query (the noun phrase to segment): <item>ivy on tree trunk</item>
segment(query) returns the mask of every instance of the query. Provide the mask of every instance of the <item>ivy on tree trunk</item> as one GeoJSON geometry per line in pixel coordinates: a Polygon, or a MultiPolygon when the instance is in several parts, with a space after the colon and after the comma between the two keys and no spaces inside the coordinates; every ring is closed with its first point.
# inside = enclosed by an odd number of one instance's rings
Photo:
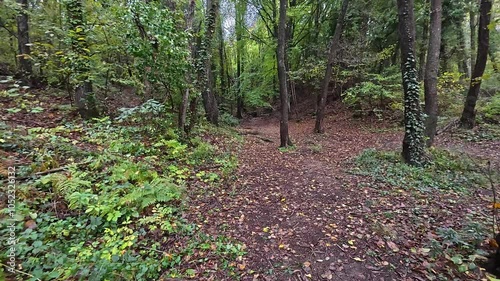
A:
{"type": "Polygon", "coordinates": [[[83,5],[82,0],[69,0],[65,2],[68,14],[68,19],[70,30],[71,45],[75,56],[73,68],[76,74],[78,83],[76,86],[74,96],[75,103],[82,118],[87,119],[93,118],[98,116],[98,112],[95,97],[92,91],[92,83],[89,76],[90,66],[89,57],[90,59],[90,52],[85,29],[83,5]]]}
{"type": "Polygon", "coordinates": [[[402,154],[406,163],[416,166],[420,166],[424,164],[424,158],[425,154],[424,147],[424,125],[421,111],[419,95],[420,91],[415,54],[415,35],[414,4],[413,0],[398,0],[399,30],[401,53],[401,64],[404,93],[404,117],[405,131],[402,154]]]}

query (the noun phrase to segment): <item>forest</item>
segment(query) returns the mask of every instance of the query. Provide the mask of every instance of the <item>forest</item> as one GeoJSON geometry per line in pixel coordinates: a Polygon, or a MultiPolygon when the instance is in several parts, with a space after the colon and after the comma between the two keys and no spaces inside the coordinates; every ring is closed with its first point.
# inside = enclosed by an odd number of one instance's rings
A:
{"type": "Polygon", "coordinates": [[[34,280],[159,280],[253,281],[388,280],[500,280],[500,234],[498,185],[500,177],[500,3],[490,0],[7,0],[0,0],[0,281],[34,280]]]}

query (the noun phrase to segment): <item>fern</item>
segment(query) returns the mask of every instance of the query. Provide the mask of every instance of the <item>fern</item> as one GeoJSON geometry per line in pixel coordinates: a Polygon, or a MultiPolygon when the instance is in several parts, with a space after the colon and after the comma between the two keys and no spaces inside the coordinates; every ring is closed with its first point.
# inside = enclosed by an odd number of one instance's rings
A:
{"type": "Polygon", "coordinates": [[[182,195],[182,188],[175,184],[169,179],[165,178],[156,178],[150,182],[143,185],[143,187],[134,189],[134,190],[123,198],[122,199],[122,204],[131,204],[137,206],[141,210],[147,207],[157,203],[164,203],[173,201],[181,199],[182,195]]]}
{"type": "Polygon", "coordinates": [[[91,187],[91,181],[81,179],[86,176],[86,173],[75,174],[74,176],[68,177],[67,175],[60,173],[55,173],[42,177],[39,181],[43,185],[51,184],[53,191],[53,193],[64,196],[71,194],[77,191],[91,187]]]}

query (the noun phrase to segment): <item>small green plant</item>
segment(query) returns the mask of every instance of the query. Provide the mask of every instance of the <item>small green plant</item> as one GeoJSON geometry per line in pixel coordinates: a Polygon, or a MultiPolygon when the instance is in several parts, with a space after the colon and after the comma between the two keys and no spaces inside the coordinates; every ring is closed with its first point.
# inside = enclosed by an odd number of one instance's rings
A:
{"type": "Polygon", "coordinates": [[[376,180],[388,183],[392,185],[407,188],[413,188],[423,191],[429,191],[434,189],[443,190],[452,190],[466,192],[473,186],[481,186],[486,184],[486,179],[474,162],[470,158],[444,150],[432,149],[431,152],[432,161],[427,165],[423,167],[415,167],[405,164],[398,152],[385,152],[373,150],[365,150],[355,161],[357,166],[352,172],[358,174],[371,176],[376,180]]]}

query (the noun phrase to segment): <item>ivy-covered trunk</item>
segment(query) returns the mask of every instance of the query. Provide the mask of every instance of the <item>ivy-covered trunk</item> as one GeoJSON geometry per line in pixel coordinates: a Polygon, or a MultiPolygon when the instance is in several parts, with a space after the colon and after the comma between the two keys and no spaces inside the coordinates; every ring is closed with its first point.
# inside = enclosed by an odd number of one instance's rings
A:
{"type": "Polygon", "coordinates": [[[403,149],[402,154],[406,163],[416,166],[420,166],[424,164],[424,127],[419,98],[419,89],[418,76],[415,55],[415,35],[414,4],[414,0],[398,0],[399,30],[401,53],[401,64],[404,95],[404,115],[405,133],[403,143],[403,149]]]}
{"type": "Polygon", "coordinates": [[[30,56],[31,53],[30,48],[29,29],[27,9],[28,9],[28,0],[18,0],[17,2],[20,6],[20,11],[17,17],[17,28],[18,50],[18,54],[20,70],[22,76],[24,81],[28,84],[32,84],[33,77],[32,66],[30,56]]]}
{"type": "Polygon", "coordinates": [[[73,67],[78,83],[76,86],[74,94],[74,101],[82,118],[87,119],[93,118],[98,116],[98,112],[95,97],[92,91],[92,83],[89,76],[90,67],[89,62],[90,52],[85,31],[84,15],[83,10],[83,5],[81,0],[68,0],[66,5],[70,30],[70,34],[72,50],[74,54],[74,63],[73,67]]]}
{"type": "Polygon", "coordinates": [[[205,32],[205,36],[201,45],[199,58],[204,63],[200,67],[202,72],[201,79],[201,89],[202,97],[207,119],[212,124],[218,125],[219,112],[217,102],[214,91],[213,83],[214,77],[212,70],[212,44],[218,12],[219,6],[218,0],[207,0],[207,10],[205,32]]]}
{"type": "Polygon", "coordinates": [[[316,121],[315,125],[314,132],[319,133],[323,133],[324,131],[323,125],[324,115],[328,93],[328,89],[333,71],[333,65],[335,61],[338,49],[340,45],[340,40],[342,33],[344,22],[345,14],[346,16],[349,0],[343,0],[343,1],[340,13],[338,17],[334,34],[330,42],[330,46],[328,55],[327,60],[327,64],[324,78],[323,79],[321,91],[318,101],[316,115],[316,121]]]}
{"type": "Polygon", "coordinates": [[[289,97],[287,83],[287,76],[286,71],[285,56],[287,40],[286,36],[287,32],[286,27],[286,22],[287,0],[279,0],[279,20],[277,36],[278,38],[277,54],[278,74],[280,95],[281,107],[280,134],[280,147],[286,147],[293,144],[292,143],[289,137],[288,125],[289,111],[289,97]]]}
{"type": "Polygon", "coordinates": [[[429,147],[433,145],[434,140],[436,133],[438,114],[438,95],[437,91],[438,75],[441,38],[442,0],[431,0],[431,15],[430,28],[431,32],[429,42],[426,66],[424,84],[425,100],[426,126],[425,132],[427,139],[427,146],[429,147]]]}
{"type": "Polygon", "coordinates": [[[476,115],[475,108],[479,94],[482,80],[487,61],[489,45],[489,27],[491,16],[492,0],[482,0],[480,8],[479,28],[478,35],[478,43],[476,63],[471,78],[470,86],[469,88],[460,122],[460,127],[471,129],[475,126],[475,119],[476,115]]]}

